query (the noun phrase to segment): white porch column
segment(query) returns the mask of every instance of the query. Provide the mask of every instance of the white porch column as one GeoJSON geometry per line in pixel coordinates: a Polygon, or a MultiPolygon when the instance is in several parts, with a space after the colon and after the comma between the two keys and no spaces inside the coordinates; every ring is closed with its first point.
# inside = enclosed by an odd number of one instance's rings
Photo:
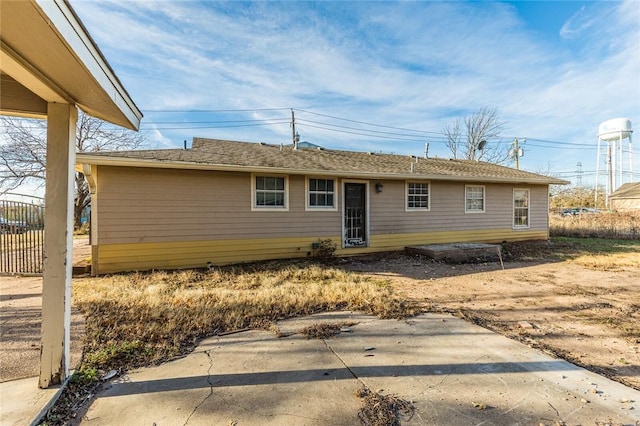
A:
{"type": "Polygon", "coordinates": [[[71,285],[72,267],[74,177],[77,111],[75,105],[55,103],[49,103],[47,110],[48,121],[47,132],[44,257],[43,274],[41,353],[39,387],[44,388],[62,383],[69,376],[70,340],[71,285]]]}

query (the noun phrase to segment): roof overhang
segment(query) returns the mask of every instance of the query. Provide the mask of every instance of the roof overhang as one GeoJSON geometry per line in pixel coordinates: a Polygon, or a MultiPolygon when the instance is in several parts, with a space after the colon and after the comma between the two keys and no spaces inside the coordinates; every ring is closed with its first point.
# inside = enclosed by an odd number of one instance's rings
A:
{"type": "Polygon", "coordinates": [[[102,155],[94,155],[87,153],[78,153],[76,159],[78,171],[82,171],[83,165],[91,165],[121,167],[202,170],[232,172],[257,173],[271,173],[295,175],[329,176],[334,177],[372,179],[407,180],[411,179],[449,181],[500,183],[517,183],[537,185],[562,184],[568,184],[569,182],[562,180],[551,178],[545,181],[530,179],[521,179],[515,178],[509,179],[489,177],[469,176],[452,176],[437,174],[412,174],[360,172],[354,171],[318,170],[306,169],[290,169],[270,167],[248,166],[188,162],[184,161],[174,161],[142,159],[136,159],[124,157],[110,157],[102,155]]]}
{"type": "Polygon", "coordinates": [[[142,115],[124,88],[69,4],[66,0],[26,0],[22,1],[1,1],[0,6],[0,74],[0,114],[46,118],[47,103],[66,103],[75,105],[92,116],[129,129],[138,130],[142,115]]]}

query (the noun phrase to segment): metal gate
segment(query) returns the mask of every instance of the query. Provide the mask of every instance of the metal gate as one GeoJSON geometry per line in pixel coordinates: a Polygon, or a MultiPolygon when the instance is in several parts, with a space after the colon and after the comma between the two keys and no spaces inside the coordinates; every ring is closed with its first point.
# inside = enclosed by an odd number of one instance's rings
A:
{"type": "Polygon", "coordinates": [[[31,203],[4,200],[0,200],[0,274],[42,274],[43,263],[44,219],[44,206],[31,203]]]}

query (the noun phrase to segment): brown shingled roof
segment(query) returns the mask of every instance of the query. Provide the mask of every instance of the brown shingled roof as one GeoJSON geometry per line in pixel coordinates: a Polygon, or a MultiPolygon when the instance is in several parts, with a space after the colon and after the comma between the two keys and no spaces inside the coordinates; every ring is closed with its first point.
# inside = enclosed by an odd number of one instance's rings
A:
{"type": "Polygon", "coordinates": [[[191,149],[172,149],[105,152],[78,154],[78,164],[108,164],[124,166],[151,167],[192,168],[216,170],[274,171],[279,173],[332,175],[344,177],[395,178],[402,179],[417,178],[447,180],[535,183],[540,184],[566,184],[566,181],[515,169],[478,161],[425,158],[412,156],[311,148],[302,148],[294,149],[292,145],[279,145],[198,138],[194,138],[191,149]]]}
{"type": "Polygon", "coordinates": [[[640,198],[640,183],[625,183],[619,187],[616,191],[611,194],[610,198],[616,199],[623,198],[640,198]]]}

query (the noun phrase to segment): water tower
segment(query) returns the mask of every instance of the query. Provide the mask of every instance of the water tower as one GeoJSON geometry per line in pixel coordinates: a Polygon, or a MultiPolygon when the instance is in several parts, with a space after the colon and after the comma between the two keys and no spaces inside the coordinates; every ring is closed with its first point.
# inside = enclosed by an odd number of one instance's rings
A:
{"type": "Polygon", "coordinates": [[[604,122],[599,125],[598,132],[598,154],[596,166],[596,182],[595,201],[597,206],[598,196],[598,182],[600,174],[600,163],[603,155],[607,166],[606,205],[609,206],[609,197],[616,189],[626,181],[631,182],[633,179],[632,127],[631,120],[626,118],[616,118],[604,122]],[[606,149],[603,145],[602,142],[606,142],[606,149]]]}

